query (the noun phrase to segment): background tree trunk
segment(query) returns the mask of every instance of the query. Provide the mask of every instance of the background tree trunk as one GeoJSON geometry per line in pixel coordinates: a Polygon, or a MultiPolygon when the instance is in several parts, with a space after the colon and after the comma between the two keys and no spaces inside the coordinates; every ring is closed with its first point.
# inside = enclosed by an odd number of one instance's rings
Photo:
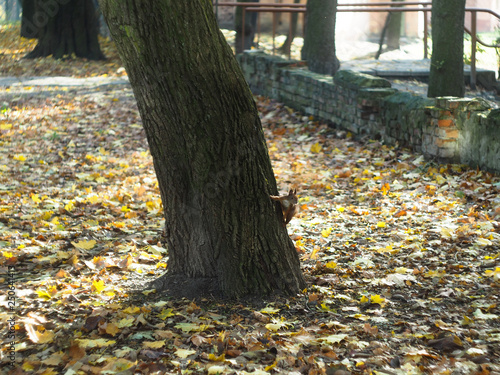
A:
{"type": "Polygon", "coordinates": [[[166,221],[166,240],[169,254],[167,275],[154,282],[155,288],[166,289],[181,281],[184,295],[189,295],[189,288],[194,287],[199,294],[206,285],[213,285],[225,296],[232,297],[276,291],[295,293],[305,286],[296,250],[282,223],[281,208],[268,197],[277,193],[276,184],[255,102],[232,51],[218,28],[210,1],[196,1],[100,0],[101,8],[128,74],[135,94],[153,159],[162,199],[166,221]]]}
{"type": "Polygon", "coordinates": [[[302,49],[302,59],[307,61],[308,66],[310,70],[317,73],[334,75],[340,66],[340,64],[336,56],[335,49],[335,24],[337,0],[308,0],[306,8],[306,27],[304,39],[304,45],[302,49]]]}
{"type": "Polygon", "coordinates": [[[51,55],[55,58],[61,58],[72,55],[93,60],[99,60],[105,58],[100,49],[98,41],[98,15],[92,0],[67,0],[58,2],[53,0],[24,0],[23,5],[30,8],[34,4],[34,12],[28,17],[23,17],[23,25],[21,33],[30,33],[40,40],[34,50],[24,57],[29,58],[44,57],[51,55]]]}
{"type": "Polygon", "coordinates": [[[38,38],[38,27],[36,27],[33,21],[33,17],[35,13],[35,0],[21,0],[22,9],[21,24],[21,30],[20,35],[25,38],[32,39],[38,38]]]}
{"type": "Polygon", "coordinates": [[[449,96],[463,97],[465,93],[463,53],[464,49],[463,36],[464,32],[465,0],[455,0],[451,1],[443,0],[433,0],[432,5],[432,16],[431,20],[432,32],[432,51],[430,73],[428,91],[428,97],[449,96]]]}
{"type": "MultiPolygon", "coordinates": [[[[390,50],[399,49],[400,47],[401,25],[403,13],[401,12],[392,12],[388,22],[387,31],[387,49],[390,50]]],[[[402,1],[400,0],[391,0],[394,1],[402,1]]]]}
{"type": "MultiPolygon", "coordinates": [[[[236,7],[235,18],[235,29],[236,33],[235,40],[235,50],[236,54],[241,53],[245,50],[249,50],[254,44],[254,40],[256,32],[257,18],[258,14],[255,12],[246,12],[245,19],[245,24],[243,25],[242,11],[242,7],[236,7]],[[242,46],[243,33],[242,32],[244,28],[244,42],[242,46]]],[[[246,2],[260,2],[260,0],[239,0],[237,1],[242,3],[246,2]]]]}
{"type": "MultiPolygon", "coordinates": [[[[285,41],[281,47],[279,48],[281,53],[286,54],[290,54],[291,47],[294,39],[297,34],[297,30],[298,18],[299,13],[293,12],[291,18],[291,35],[287,34],[287,37],[285,41]]],[[[294,4],[299,4],[301,0],[294,0],[294,4]]]]}

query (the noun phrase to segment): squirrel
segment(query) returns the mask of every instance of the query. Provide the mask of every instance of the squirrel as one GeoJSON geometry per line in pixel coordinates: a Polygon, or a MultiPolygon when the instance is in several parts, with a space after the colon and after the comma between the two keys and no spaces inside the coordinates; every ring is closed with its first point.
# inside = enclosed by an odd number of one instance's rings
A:
{"type": "Polygon", "coordinates": [[[290,221],[298,212],[298,199],[296,194],[296,190],[289,189],[288,195],[279,196],[275,196],[271,195],[270,197],[272,200],[279,201],[282,209],[283,215],[283,225],[286,226],[290,221]]]}

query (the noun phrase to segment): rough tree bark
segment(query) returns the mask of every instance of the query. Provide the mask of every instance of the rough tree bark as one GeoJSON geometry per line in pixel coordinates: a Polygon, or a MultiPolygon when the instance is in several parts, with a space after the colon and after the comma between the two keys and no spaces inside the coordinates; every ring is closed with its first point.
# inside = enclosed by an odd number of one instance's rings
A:
{"type": "Polygon", "coordinates": [[[432,32],[432,51],[430,73],[428,91],[428,97],[449,96],[463,97],[465,93],[463,53],[464,49],[463,36],[464,32],[465,0],[433,0],[432,5],[432,16],[431,20],[432,32]]]}
{"type": "Polygon", "coordinates": [[[337,59],[335,49],[335,22],[336,16],[337,0],[308,0],[306,7],[306,26],[304,40],[304,44],[301,52],[303,60],[306,60],[310,70],[317,73],[334,75],[340,66],[339,60],[337,59]]]}
{"type": "Polygon", "coordinates": [[[228,297],[276,292],[295,293],[305,286],[296,250],[283,225],[280,207],[269,198],[278,192],[255,102],[231,50],[218,28],[210,0],[182,1],[118,0],[100,0],[101,8],[128,74],[138,105],[152,156],[164,207],[167,246],[169,254],[167,273],[152,284],[158,289],[174,289],[177,282],[182,286],[181,294],[188,295],[193,287],[199,293],[217,291],[228,297]]]}
{"type": "Polygon", "coordinates": [[[26,8],[27,16],[23,15],[21,33],[23,37],[38,38],[38,43],[32,51],[24,57],[28,58],[45,57],[51,55],[55,58],[61,58],[73,55],[77,57],[87,58],[93,60],[100,60],[105,58],[100,49],[98,41],[98,15],[92,0],[23,0],[23,13],[26,8]]]}

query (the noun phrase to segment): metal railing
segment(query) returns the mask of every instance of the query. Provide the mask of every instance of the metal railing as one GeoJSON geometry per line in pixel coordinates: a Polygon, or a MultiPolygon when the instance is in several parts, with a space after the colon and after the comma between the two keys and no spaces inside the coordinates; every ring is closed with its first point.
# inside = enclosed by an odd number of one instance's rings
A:
{"type": "MultiPolygon", "coordinates": [[[[422,1],[393,1],[389,2],[365,3],[345,3],[337,5],[337,12],[424,12],[424,34],[423,38],[424,50],[424,59],[428,59],[428,13],[432,11],[432,2],[422,1]]],[[[273,14],[272,40],[273,42],[273,54],[275,53],[276,13],[305,13],[306,9],[304,4],[263,3],[253,2],[240,3],[226,2],[220,2],[216,1],[215,6],[237,6],[242,7],[242,25],[245,24],[247,12],[269,12],[273,14]]],[[[500,48],[500,45],[488,44],[479,39],[477,35],[477,12],[483,12],[488,13],[500,20],[500,15],[491,9],[483,8],[468,7],[464,10],[471,13],[471,30],[465,28],[466,32],[471,35],[471,75],[470,84],[472,89],[476,88],[477,69],[476,68],[476,54],[477,42],[486,47],[500,48]]],[[[290,18],[289,37],[292,35],[292,23],[290,18]]],[[[244,27],[242,27],[242,48],[244,45],[244,27]]],[[[291,56],[290,50],[287,56],[291,56]]]]}

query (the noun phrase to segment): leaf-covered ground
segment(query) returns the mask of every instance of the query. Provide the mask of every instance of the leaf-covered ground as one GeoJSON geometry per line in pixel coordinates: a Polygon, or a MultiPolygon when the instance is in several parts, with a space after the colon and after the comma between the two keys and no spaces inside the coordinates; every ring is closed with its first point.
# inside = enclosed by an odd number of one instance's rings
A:
{"type": "MultiPolygon", "coordinates": [[[[161,241],[163,222],[161,204],[150,155],[130,87],[122,85],[99,87],[13,87],[0,89],[0,247],[1,293],[2,374],[93,374],[236,373],[339,374],[500,374],[500,222],[500,178],[462,166],[434,164],[405,149],[386,146],[372,140],[355,140],[350,135],[262,97],[257,99],[274,169],[282,192],[293,186],[299,190],[301,213],[287,227],[301,259],[309,287],[294,299],[264,298],[261,302],[173,299],[142,287],[164,272],[169,257],[161,241]]],[[[52,62],[57,75],[84,76],[85,61],[52,62]]],[[[95,64],[95,71],[111,74],[121,66],[116,61],[109,72],[95,64]]],[[[12,65],[26,63],[12,58],[12,65]]],[[[2,60],[2,70],[10,65],[2,60]]]]}

